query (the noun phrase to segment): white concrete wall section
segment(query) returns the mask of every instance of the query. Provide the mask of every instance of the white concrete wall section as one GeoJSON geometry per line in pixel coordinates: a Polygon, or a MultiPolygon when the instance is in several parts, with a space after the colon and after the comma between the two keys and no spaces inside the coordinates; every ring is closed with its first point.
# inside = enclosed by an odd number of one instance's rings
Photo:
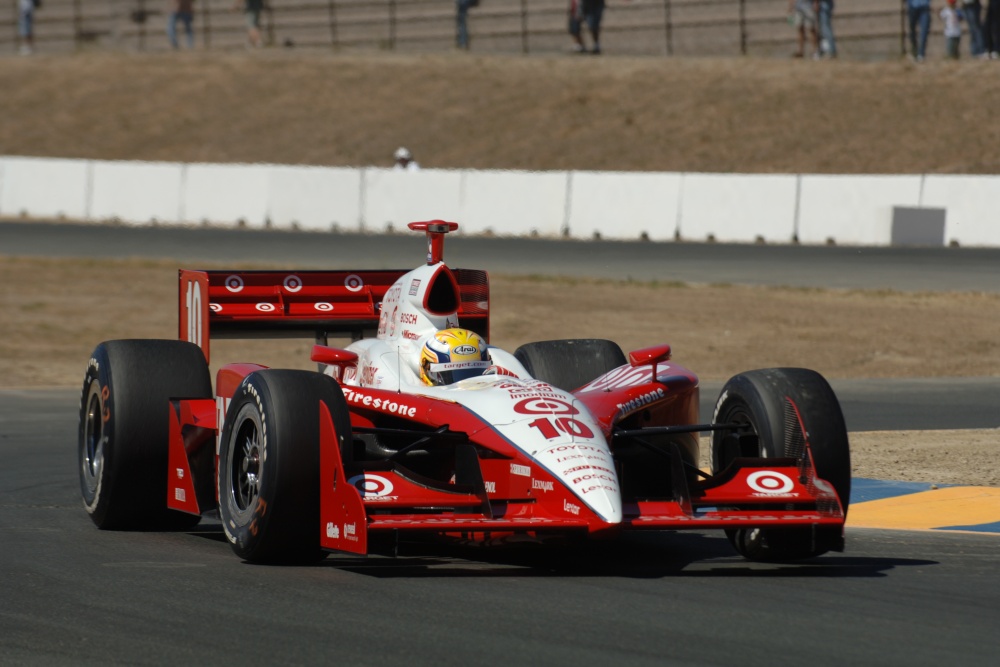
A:
{"type": "MultiPolygon", "coordinates": [[[[369,168],[364,170],[362,221],[364,229],[373,232],[383,232],[390,226],[396,231],[405,230],[405,225],[411,222],[438,219],[462,222],[461,215],[462,172],[457,170],[432,170],[410,171],[387,169],[369,168]]],[[[462,225],[460,231],[467,231],[466,225],[462,225]]]]}
{"type": "Polygon", "coordinates": [[[962,246],[1000,246],[1000,176],[928,175],[924,180],[922,206],[946,209],[945,232],[945,244],[957,243],[962,246]]]}
{"type": "Polygon", "coordinates": [[[183,163],[93,161],[91,203],[87,218],[100,221],[116,219],[126,223],[141,224],[156,222],[175,223],[181,219],[182,201],[181,202],[183,163]]]}
{"type": "Polygon", "coordinates": [[[799,204],[798,237],[802,244],[825,244],[831,240],[839,245],[885,246],[891,243],[892,210],[894,206],[915,207],[920,205],[921,175],[802,175],[799,204]]]}
{"type": "Polygon", "coordinates": [[[23,157],[3,157],[3,178],[0,182],[0,214],[11,217],[26,215],[34,217],[86,219],[89,205],[91,162],[86,160],[54,159],[23,157]]]}
{"type": "Polygon", "coordinates": [[[335,228],[341,231],[357,232],[361,230],[361,171],[357,169],[275,165],[270,168],[268,191],[267,217],[275,228],[295,228],[320,231],[329,231],[335,228]]]}
{"type": "Polygon", "coordinates": [[[569,233],[572,238],[591,239],[598,232],[603,239],[638,240],[645,234],[652,241],[673,241],[676,234],[682,175],[677,173],[590,172],[577,171],[569,174],[569,208],[567,217],[569,233]]]}
{"type": "Polygon", "coordinates": [[[681,187],[681,207],[679,230],[682,239],[702,242],[710,237],[721,242],[754,242],[760,239],[770,243],[790,243],[795,234],[795,205],[797,193],[797,175],[708,174],[684,174],[681,187]]]}
{"type": "Polygon", "coordinates": [[[183,196],[184,207],[180,221],[188,223],[213,223],[232,224],[241,220],[251,227],[263,227],[267,218],[270,176],[273,165],[255,164],[242,164],[232,165],[195,163],[187,165],[184,176],[183,196]]]}
{"type": "Polygon", "coordinates": [[[568,172],[476,171],[465,171],[461,213],[458,221],[463,224],[464,231],[471,234],[489,232],[503,236],[521,236],[538,235],[548,237],[560,237],[565,223],[566,213],[568,172]]]}

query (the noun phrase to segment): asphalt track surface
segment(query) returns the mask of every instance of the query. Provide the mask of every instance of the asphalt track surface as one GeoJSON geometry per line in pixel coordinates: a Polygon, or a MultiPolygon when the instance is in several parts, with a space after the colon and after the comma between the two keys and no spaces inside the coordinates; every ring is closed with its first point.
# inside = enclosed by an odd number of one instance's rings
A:
{"type": "MultiPolygon", "coordinates": [[[[77,390],[2,390],[0,402],[0,664],[146,664],[209,663],[405,665],[535,664],[554,665],[993,665],[1000,650],[1000,559],[996,535],[848,528],[848,551],[793,565],[751,564],[734,555],[724,537],[715,533],[651,533],[574,552],[530,548],[483,550],[403,544],[400,558],[332,556],[316,567],[266,567],[243,564],[229,549],[216,522],[206,519],[196,531],[173,533],[98,532],[81,507],[76,470],[77,390]]],[[[317,240],[311,235],[202,230],[233,255],[213,254],[207,239],[194,254],[183,254],[195,232],[53,225],[0,225],[0,255],[179,256],[179,260],[260,260],[291,264],[296,246],[308,255],[317,240]],[[113,251],[103,255],[76,236],[84,231],[112,240],[113,251]]],[[[850,428],[946,428],[947,409],[928,417],[921,408],[948,394],[996,392],[989,379],[954,379],[939,393],[938,381],[878,384],[858,379],[839,388],[850,428]]],[[[996,289],[1000,254],[972,252],[969,262],[943,259],[953,248],[933,252],[889,253],[896,261],[873,267],[872,286],[893,287],[890,283],[934,265],[948,289],[996,289]],[[945,281],[947,263],[957,275],[945,281]]],[[[776,252],[797,268],[779,284],[799,284],[793,275],[836,275],[855,259],[829,248],[808,259],[795,259],[793,249],[681,245],[710,265],[699,270],[723,275],[736,250],[757,256],[765,276],[776,252]]],[[[340,236],[323,238],[388,266],[408,267],[423,242],[340,236]],[[399,244],[401,256],[385,249],[399,244]]],[[[489,262],[454,261],[510,274],[534,241],[505,241],[475,248],[493,254],[489,262]],[[523,255],[503,257],[510,247],[523,255]]],[[[470,251],[461,239],[449,239],[448,256],[470,251]]],[[[698,280],[699,272],[643,279],[698,280]]],[[[616,271],[656,263],[653,253],[616,271]]],[[[329,264],[316,255],[316,265],[359,265],[342,258],[329,264]]],[[[673,253],[675,245],[635,244],[673,253]]],[[[865,279],[854,266],[850,280],[865,279]]]]}

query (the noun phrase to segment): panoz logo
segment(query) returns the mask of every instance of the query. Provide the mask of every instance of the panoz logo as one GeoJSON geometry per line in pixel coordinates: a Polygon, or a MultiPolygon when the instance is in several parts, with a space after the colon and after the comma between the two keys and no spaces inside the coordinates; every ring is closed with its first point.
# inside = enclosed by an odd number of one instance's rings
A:
{"type": "Polygon", "coordinates": [[[510,470],[511,474],[521,476],[530,477],[531,473],[531,470],[529,466],[526,466],[512,463],[510,466],[510,470]]]}
{"type": "Polygon", "coordinates": [[[772,495],[789,494],[794,487],[794,483],[791,478],[784,474],[776,471],[763,470],[751,473],[747,478],[747,484],[755,491],[762,494],[772,495]]]}
{"type": "Polygon", "coordinates": [[[361,494],[364,499],[387,498],[392,492],[394,487],[391,481],[382,476],[370,474],[361,474],[348,479],[348,483],[355,487],[361,494]]]}

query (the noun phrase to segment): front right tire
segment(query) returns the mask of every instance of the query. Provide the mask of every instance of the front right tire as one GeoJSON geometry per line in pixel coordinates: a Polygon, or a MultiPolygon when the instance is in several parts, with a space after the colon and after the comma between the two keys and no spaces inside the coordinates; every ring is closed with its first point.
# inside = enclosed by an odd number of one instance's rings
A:
{"type": "Polygon", "coordinates": [[[342,452],[351,445],[350,417],[342,391],[334,379],[316,372],[293,370],[263,370],[248,375],[236,391],[229,406],[221,439],[218,479],[220,514],[225,533],[235,553],[249,562],[277,564],[310,563],[322,558],[320,547],[319,423],[320,415],[319,402],[325,403],[331,414],[337,434],[342,437],[342,452]]]}

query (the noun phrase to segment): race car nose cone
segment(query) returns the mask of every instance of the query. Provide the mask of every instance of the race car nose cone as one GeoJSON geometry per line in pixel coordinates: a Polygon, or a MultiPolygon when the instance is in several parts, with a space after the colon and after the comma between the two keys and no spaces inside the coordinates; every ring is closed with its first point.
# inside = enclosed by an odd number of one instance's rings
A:
{"type": "Polygon", "coordinates": [[[605,448],[592,444],[565,444],[552,447],[535,455],[536,460],[555,476],[584,503],[607,523],[616,524],[621,522],[622,514],[620,486],[610,452],[605,448]]]}

